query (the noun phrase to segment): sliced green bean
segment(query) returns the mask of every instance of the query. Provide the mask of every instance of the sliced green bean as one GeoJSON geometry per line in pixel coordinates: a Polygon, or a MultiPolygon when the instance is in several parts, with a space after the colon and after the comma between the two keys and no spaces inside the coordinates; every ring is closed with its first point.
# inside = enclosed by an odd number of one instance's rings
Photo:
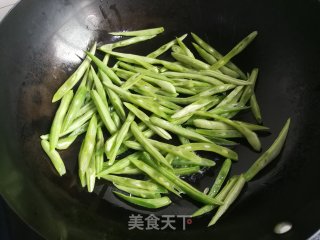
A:
{"type": "Polygon", "coordinates": [[[64,175],[66,172],[65,166],[64,163],[59,154],[56,150],[52,150],[50,149],[50,145],[48,141],[46,140],[41,140],[41,145],[43,149],[50,159],[53,165],[60,176],[64,175]]]}
{"type": "Polygon", "coordinates": [[[149,198],[151,199],[156,198],[160,198],[161,196],[161,194],[160,193],[156,193],[149,191],[141,189],[132,188],[125,186],[124,186],[117,184],[114,183],[114,186],[121,190],[126,192],[130,194],[131,195],[144,198],[149,198]]]}
{"type": "Polygon", "coordinates": [[[172,139],[171,135],[168,132],[161,128],[152,124],[149,117],[142,111],[137,108],[133,105],[129,103],[124,103],[125,106],[135,115],[143,122],[152,130],[161,137],[168,140],[172,139]]]}
{"type": "Polygon", "coordinates": [[[234,129],[226,130],[221,130],[203,129],[196,129],[195,131],[199,133],[209,137],[210,136],[221,138],[242,138],[243,136],[240,132],[234,129]]]}
{"type": "Polygon", "coordinates": [[[143,75],[141,73],[137,73],[133,75],[122,85],[121,84],[121,88],[125,90],[128,90],[133,86],[139,81],[140,81],[143,75]]]}
{"type": "Polygon", "coordinates": [[[90,101],[86,103],[79,109],[80,110],[76,112],[76,114],[75,118],[77,118],[84,115],[87,112],[93,109],[95,109],[95,106],[93,102],[91,101],[90,101]]]}
{"type": "Polygon", "coordinates": [[[222,66],[226,65],[233,57],[237,55],[245,49],[254,39],[257,35],[258,33],[259,32],[255,31],[251,33],[237,44],[233,49],[211,66],[211,69],[216,70],[220,68],[222,66]]]}
{"type": "Polygon", "coordinates": [[[166,193],[168,192],[167,189],[159,185],[149,181],[137,180],[132,178],[122,177],[111,175],[102,175],[101,177],[104,179],[120,185],[129,187],[134,188],[142,189],[157,193],[166,193]]]}
{"type": "Polygon", "coordinates": [[[131,124],[133,121],[135,117],[135,115],[131,113],[129,113],[127,118],[126,120],[120,129],[117,135],[115,143],[112,149],[111,149],[109,161],[109,165],[111,165],[113,164],[118,153],[118,151],[129,129],[131,124]]]}
{"type": "Polygon", "coordinates": [[[107,51],[117,48],[126,46],[134,44],[140,42],[148,40],[153,38],[157,36],[155,35],[151,35],[149,36],[138,36],[127,39],[112,43],[108,44],[106,44],[100,47],[99,50],[104,51],[104,52],[107,51]]]}
{"type": "Polygon", "coordinates": [[[178,110],[176,113],[171,116],[171,118],[180,118],[192,113],[193,113],[198,110],[209,104],[216,99],[212,97],[210,97],[206,98],[200,99],[188,105],[182,109],[178,110]]]}
{"type": "Polygon", "coordinates": [[[150,199],[134,197],[130,196],[114,191],[115,194],[127,201],[133,204],[148,208],[155,209],[163,207],[168,205],[172,202],[171,201],[168,197],[154,198],[150,199]]]}
{"type": "MultiPolygon", "coordinates": [[[[156,58],[168,50],[177,42],[176,39],[173,40],[163,45],[154,51],[148,54],[147,57],[152,58],[156,58]]],[[[178,38],[182,41],[187,37],[187,34],[185,34],[178,38]]]]}
{"type": "Polygon", "coordinates": [[[71,144],[75,141],[78,135],[69,135],[69,136],[62,138],[59,139],[56,146],[56,149],[60,150],[64,150],[69,148],[71,144]]]}
{"type": "Polygon", "coordinates": [[[85,100],[86,94],[87,94],[87,90],[85,86],[79,86],[79,87],[74,96],[71,102],[67,113],[66,114],[65,118],[64,118],[61,130],[63,132],[68,129],[68,128],[73,121],[76,117],[76,116],[79,111],[85,100]]]}
{"type": "Polygon", "coordinates": [[[219,219],[227,210],[233,202],[234,202],[241,192],[246,182],[246,181],[243,175],[240,175],[239,179],[236,182],[225,198],[224,200],[224,204],[220,206],[214,216],[209,223],[208,226],[211,226],[215,224],[219,219]]]}
{"type": "MultiPolygon", "coordinates": [[[[106,89],[109,99],[112,105],[120,118],[124,121],[126,117],[126,116],[122,102],[119,96],[113,91],[109,89],[106,89]]],[[[112,83],[108,76],[103,72],[100,72],[100,77],[101,75],[102,82],[107,82],[112,83]]]]}
{"type": "Polygon", "coordinates": [[[95,167],[96,173],[98,173],[102,170],[104,161],[104,138],[103,133],[101,127],[98,127],[97,130],[96,140],[95,153],[95,167]]]}
{"type": "Polygon", "coordinates": [[[118,114],[114,111],[110,113],[112,119],[114,123],[117,128],[118,129],[122,128],[121,127],[121,123],[122,124],[121,120],[118,114]]]}
{"type": "Polygon", "coordinates": [[[88,191],[89,192],[93,192],[95,184],[96,176],[95,159],[95,154],[93,153],[91,157],[91,159],[85,174],[86,176],[86,183],[88,191]]]}
{"type": "Polygon", "coordinates": [[[117,131],[117,128],[112,119],[108,108],[103,101],[97,91],[93,90],[91,92],[91,96],[99,114],[99,115],[105,126],[108,130],[111,135],[117,131]]]}
{"type": "Polygon", "coordinates": [[[215,119],[230,125],[240,132],[247,140],[254,150],[259,151],[260,151],[261,147],[261,144],[259,139],[255,133],[245,126],[236,122],[218,115],[204,112],[200,114],[203,116],[206,116],[215,118],[215,119]]]}
{"type": "Polygon", "coordinates": [[[87,170],[91,159],[94,152],[94,148],[96,143],[97,125],[97,119],[95,115],[93,115],[91,119],[82,145],[80,150],[78,159],[79,161],[79,166],[80,172],[84,174],[87,170]]]}
{"type": "MultiPolygon", "coordinates": [[[[217,193],[216,199],[223,201],[236,182],[239,177],[237,176],[232,176],[234,177],[230,178],[226,184],[219,193],[218,195],[217,193]]],[[[217,205],[205,205],[192,214],[192,217],[196,217],[204,214],[211,211],[219,206],[217,205]]]]}
{"type": "Polygon", "coordinates": [[[205,74],[203,75],[208,76],[216,78],[224,82],[224,83],[228,83],[238,85],[251,85],[252,83],[248,81],[244,80],[240,80],[229,76],[222,73],[216,72],[218,71],[207,70],[203,70],[199,72],[201,73],[199,74],[205,74]]]}
{"type": "Polygon", "coordinates": [[[122,82],[116,74],[106,65],[98,58],[94,56],[94,55],[89,52],[86,52],[86,53],[98,67],[99,69],[100,70],[106,74],[112,81],[113,82],[118,85],[122,85],[122,82]]]}
{"type": "Polygon", "coordinates": [[[217,108],[230,104],[237,95],[243,90],[243,86],[238,86],[230,92],[216,107],[217,108]]]}
{"type": "MultiPolygon", "coordinates": [[[[211,46],[202,40],[200,37],[193,33],[191,33],[192,36],[196,42],[197,43],[208,52],[214,56],[215,58],[219,60],[220,59],[223,57],[220,53],[211,46]]],[[[246,75],[234,64],[230,61],[226,63],[226,66],[231,69],[239,73],[239,74],[242,79],[246,79],[246,75]]]]}
{"type": "MultiPolygon", "coordinates": [[[[153,165],[149,165],[160,172],[165,177],[171,181],[180,189],[189,196],[195,200],[196,200],[205,204],[215,204],[219,205],[223,204],[223,202],[210,197],[201,192],[186,182],[181,179],[172,172],[168,170],[161,166],[156,165],[152,160],[147,162],[152,164],[153,165]]],[[[149,155],[144,155],[147,156],[149,155]]]]}
{"type": "Polygon", "coordinates": [[[178,61],[197,70],[206,70],[210,69],[210,65],[207,64],[199,60],[182,54],[174,52],[171,53],[171,54],[173,58],[174,58],[178,61]]]}
{"type": "Polygon", "coordinates": [[[176,40],[178,44],[184,52],[188,57],[195,58],[192,52],[183,42],[184,41],[182,41],[178,38],[176,38],[176,40]]]}
{"type": "MultiPolygon", "coordinates": [[[[197,44],[196,43],[192,43],[195,48],[200,56],[209,64],[211,65],[215,63],[217,60],[214,56],[209,53],[197,44]]],[[[224,74],[234,78],[239,78],[240,76],[240,74],[233,70],[225,66],[222,66],[220,69],[220,71],[224,74]]]]}
{"type": "Polygon", "coordinates": [[[157,35],[163,32],[164,30],[164,28],[162,27],[156,27],[158,28],[142,29],[144,30],[130,31],[114,32],[110,32],[108,33],[112,35],[125,36],[148,36],[157,35]]]}
{"type": "Polygon", "coordinates": [[[118,60],[120,61],[119,64],[120,66],[120,62],[124,62],[133,64],[141,66],[142,68],[152,72],[155,73],[159,73],[159,71],[158,67],[154,66],[151,64],[147,62],[143,61],[140,59],[135,59],[123,58],[119,57],[118,60]]]}
{"type": "MultiPolygon", "coordinates": [[[[55,102],[61,99],[67,92],[73,88],[82,77],[85,73],[87,69],[90,65],[90,58],[86,57],[85,59],[80,65],[77,69],[64,83],[57,91],[54,95],[52,101],[53,102],[55,102]]],[[[96,48],[96,41],[90,50],[91,55],[92,54],[95,54],[96,48]]]]}
{"type": "Polygon", "coordinates": [[[282,149],[285,142],[290,125],[291,120],[289,118],[280,132],[278,136],[268,150],[265,151],[244,174],[246,181],[249,181],[255,176],[266,166],[273,160],[277,157],[282,149]]]}
{"type": "Polygon", "coordinates": [[[256,96],[255,94],[252,94],[250,100],[250,104],[252,112],[257,122],[260,124],[262,123],[262,118],[260,108],[257,101],[256,96]]]}
{"type": "Polygon", "coordinates": [[[147,152],[152,156],[160,163],[170,168],[171,169],[172,167],[157,149],[150,143],[149,139],[147,139],[139,129],[136,123],[133,121],[131,124],[131,131],[134,136],[138,142],[142,145],[147,152]]]}
{"type": "Polygon", "coordinates": [[[230,159],[226,159],[223,164],[219,172],[217,177],[208,194],[209,196],[214,197],[217,195],[221,188],[229,172],[231,167],[231,163],[232,163],[230,159]]]}
{"type": "Polygon", "coordinates": [[[131,93],[120,88],[110,83],[104,82],[105,86],[116,92],[119,96],[125,100],[130,102],[154,113],[155,114],[164,118],[168,118],[167,114],[163,112],[163,107],[162,109],[160,104],[159,104],[151,98],[146,97],[139,95],[131,94],[131,93]]]}
{"type": "Polygon", "coordinates": [[[51,150],[54,150],[59,139],[59,135],[61,132],[63,121],[64,118],[66,114],[71,101],[73,97],[73,91],[71,90],[66,94],[64,95],[57,111],[53,120],[52,126],[51,126],[49,139],[50,147],[51,150]]]}
{"type": "Polygon", "coordinates": [[[193,166],[191,167],[175,168],[174,169],[174,173],[179,176],[188,175],[192,174],[197,173],[200,171],[200,167],[198,166],[193,166]]]}
{"type": "Polygon", "coordinates": [[[95,87],[96,90],[100,97],[107,107],[108,107],[107,96],[106,98],[106,93],[100,79],[99,78],[96,73],[93,67],[91,65],[91,72],[93,79],[95,87]]]}
{"type": "Polygon", "coordinates": [[[207,142],[211,142],[210,140],[205,137],[204,137],[201,135],[192,131],[182,127],[182,126],[175,125],[165,120],[161,119],[157,117],[152,116],[150,119],[153,124],[166,130],[170,131],[174,133],[185,137],[192,140],[199,141],[207,142]]]}
{"type": "Polygon", "coordinates": [[[249,100],[252,94],[253,94],[254,88],[258,74],[259,70],[256,68],[254,68],[251,73],[248,80],[251,84],[251,85],[245,87],[244,91],[240,99],[240,103],[243,105],[245,105],[249,100]]]}
{"type": "Polygon", "coordinates": [[[161,174],[155,169],[154,169],[147,164],[142,161],[135,159],[131,159],[131,161],[135,166],[148,175],[151,179],[167,189],[169,191],[177,195],[178,196],[180,196],[180,190],[169,180],[161,174]]]}

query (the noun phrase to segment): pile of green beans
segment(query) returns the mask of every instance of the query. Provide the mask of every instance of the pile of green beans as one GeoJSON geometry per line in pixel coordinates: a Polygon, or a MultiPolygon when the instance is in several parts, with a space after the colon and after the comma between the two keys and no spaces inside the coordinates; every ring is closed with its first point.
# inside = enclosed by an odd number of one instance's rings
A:
{"type": "Polygon", "coordinates": [[[52,98],[53,103],[61,100],[48,134],[40,136],[42,147],[60,176],[68,173],[58,150],[68,149],[74,142],[82,142],[78,156],[78,166],[79,182],[90,192],[94,191],[96,181],[112,183],[115,195],[121,199],[141,207],[156,209],[171,205],[170,192],[181,198],[184,194],[204,205],[191,215],[196,217],[217,209],[208,226],[215,224],[240,194],[247,182],[252,180],[262,169],[278,156],[285,142],[290,124],[289,118],[275,141],[252,165],[246,172],[229,177],[233,163],[242,160],[235,151],[234,147],[242,137],[254,151],[261,151],[262,147],[258,136],[259,132],[268,132],[269,128],[262,125],[262,115],[254,90],[258,75],[257,68],[246,74],[230,60],[241,52],[258,36],[256,31],[252,32],[227,53],[223,55],[195,34],[191,32],[193,51],[186,45],[187,33],[159,47],[145,56],[115,51],[115,49],[150,40],[164,32],[164,27],[124,32],[113,32],[109,34],[123,36],[124,40],[103,45],[97,48],[96,42],[86,53],[86,57],[77,69],[58,89],[52,98]],[[212,186],[205,191],[197,189],[180,176],[192,175],[216,166],[216,161],[200,156],[203,151],[214,153],[222,163],[212,186]],[[257,123],[250,123],[236,120],[237,113],[250,110],[257,123]],[[97,50],[105,54],[102,60],[95,55],[97,50]],[[109,58],[114,58],[115,64],[109,64],[109,58]],[[172,60],[167,59],[171,54],[172,60]]]}

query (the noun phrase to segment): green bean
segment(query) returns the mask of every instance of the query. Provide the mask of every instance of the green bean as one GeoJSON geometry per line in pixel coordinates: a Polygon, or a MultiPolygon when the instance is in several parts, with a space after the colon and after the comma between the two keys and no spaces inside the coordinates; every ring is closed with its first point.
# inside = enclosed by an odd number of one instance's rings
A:
{"type": "Polygon", "coordinates": [[[171,201],[168,197],[155,198],[149,199],[134,197],[125,195],[121,193],[114,191],[115,194],[127,201],[133,204],[148,208],[155,209],[163,207],[168,205],[172,202],[171,201]]]}
{"type": "Polygon", "coordinates": [[[174,45],[171,47],[172,51],[172,52],[177,53],[182,55],[186,55],[186,54],[181,47],[177,45],[174,45]]]}
{"type": "Polygon", "coordinates": [[[214,78],[196,73],[177,72],[176,72],[175,72],[168,71],[161,74],[163,75],[170,78],[186,78],[194,80],[197,80],[202,82],[209,83],[213,85],[221,85],[224,83],[214,78]]]}
{"type": "Polygon", "coordinates": [[[132,158],[136,159],[141,155],[139,152],[135,152],[119,160],[118,160],[112,165],[111,166],[107,163],[105,163],[102,169],[102,170],[97,173],[97,176],[100,177],[103,175],[113,174],[113,173],[123,169],[124,168],[129,166],[130,164],[130,159],[132,158]]]}
{"type": "Polygon", "coordinates": [[[217,195],[221,188],[230,170],[231,166],[231,161],[230,159],[226,159],[223,164],[214,183],[211,188],[208,194],[209,196],[214,197],[217,195]]]}
{"type": "Polygon", "coordinates": [[[158,67],[154,66],[151,64],[147,62],[143,61],[139,59],[135,59],[123,58],[119,57],[118,60],[120,61],[119,64],[119,66],[121,62],[131,63],[132,64],[139,65],[144,69],[145,69],[154,73],[159,73],[159,71],[158,67]]]}
{"type": "MultiPolygon", "coordinates": [[[[54,95],[52,101],[53,102],[55,102],[61,99],[67,92],[73,88],[82,77],[87,69],[90,65],[90,58],[86,57],[85,59],[80,65],[77,69],[64,83],[57,91],[54,95]]],[[[92,54],[95,54],[96,48],[96,41],[90,50],[91,55],[92,54]]]]}
{"type": "Polygon", "coordinates": [[[76,112],[75,118],[77,118],[84,115],[87,112],[93,109],[95,109],[95,106],[93,102],[91,101],[90,101],[86,103],[79,109],[80,110],[76,112]]]}
{"type": "Polygon", "coordinates": [[[196,95],[197,93],[196,91],[192,90],[186,88],[178,87],[175,86],[176,92],[180,94],[192,95],[196,95]]]}
{"type": "Polygon", "coordinates": [[[84,174],[87,170],[93,154],[94,152],[94,148],[96,143],[97,123],[97,119],[95,115],[93,115],[91,119],[82,145],[80,150],[78,159],[79,161],[79,168],[80,173],[84,174]]]}
{"type": "Polygon", "coordinates": [[[56,149],[60,150],[64,150],[68,148],[69,148],[70,145],[74,142],[78,135],[69,135],[68,137],[62,138],[59,139],[56,146],[56,149]]]}
{"type": "Polygon", "coordinates": [[[96,148],[95,155],[95,165],[96,173],[98,173],[102,170],[104,161],[104,138],[103,133],[101,127],[98,127],[97,130],[96,143],[95,150],[96,148]]]}
{"type": "MultiPolygon", "coordinates": [[[[86,86],[87,90],[91,90],[93,88],[94,82],[92,72],[90,67],[88,67],[89,71],[88,72],[88,78],[86,84],[86,86]]],[[[88,101],[89,99],[87,98],[86,100],[88,101]]]]}
{"type": "Polygon", "coordinates": [[[105,54],[105,55],[102,62],[106,65],[108,65],[109,59],[110,59],[110,55],[109,54],[105,54]]]}
{"type": "Polygon", "coordinates": [[[117,129],[120,129],[121,127],[121,120],[118,114],[114,111],[110,113],[110,115],[117,129]]]}
{"type": "Polygon", "coordinates": [[[64,175],[66,172],[65,166],[64,163],[59,154],[56,150],[52,150],[50,149],[50,145],[48,141],[46,140],[41,140],[41,145],[43,149],[50,159],[53,165],[57,171],[60,176],[64,175]]]}
{"type": "Polygon", "coordinates": [[[237,160],[238,158],[238,154],[230,149],[217,145],[214,143],[188,143],[190,144],[185,144],[178,147],[180,149],[182,149],[188,151],[208,151],[213,152],[225,157],[229,158],[233,160],[237,160]]]}
{"type": "Polygon", "coordinates": [[[179,176],[188,175],[192,174],[197,173],[200,171],[200,167],[198,166],[193,166],[191,167],[175,168],[174,171],[175,174],[179,176]]]}
{"type": "Polygon", "coordinates": [[[120,129],[117,135],[115,143],[113,146],[113,147],[110,152],[109,165],[112,165],[114,162],[117,155],[119,149],[129,129],[129,128],[135,117],[135,115],[131,113],[129,113],[127,118],[126,120],[120,129]]]}
{"type": "Polygon", "coordinates": [[[176,113],[171,116],[171,118],[180,118],[192,113],[193,113],[198,110],[209,104],[216,99],[213,97],[210,97],[206,98],[200,99],[188,105],[182,109],[178,110],[176,113]]]}
{"type": "Polygon", "coordinates": [[[182,126],[175,125],[169,122],[154,116],[150,118],[151,122],[157,126],[174,133],[185,137],[191,140],[207,142],[211,142],[210,140],[205,137],[204,137],[201,135],[192,131],[182,127],[182,126]]]}
{"type": "Polygon", "coordinates": [[[106,98],[106,93],[100,79],[99,78],[96,73],[93,67],[91,65],[91,71],[95,87],[96,90],[100,97],[107,107],[108,107],[107,96],[106,98]]]}
{"type": "Polygon", "coordinates": [[[65,132],[61,133],[61,136],[63,136],[67,134],[71,133],[77,130],[78,129],[91,119],[91,118],[96,111],[96,109],[95,108],[88,111],[83,115],[75,119],[65,132]]]}
{"type": "MultiPolygon", "coordinates": [[[[200,56],[209,64],[211,65],[215,63],[217,60],[214,56],[209,53],[197,44],[196,43],[192,43],[195,48],[200,56]]],[[[225,66],[222,66],[220,69],[220,71],[224,74],[234,78],[238,78],[241,76],[237,72],[225,66]]]]}
{"type": "Polygon", "coordinates": [[[122,53],[110,51],[104,51],[107,53],[114,56],[119,57],[127,58],[144,61],[149,63],[152,64],[158,64],[162,65],[167,68],[173,71],[183,72],[186,71],[186,68],[178,64],[171,62],[163,60],[156,59],[138,55],[122,53]]]}
{"type": "Polygon", "coordinates": [[[110,32],[108,33],[112,35],[125,36],[148,36],[157,35],[163,32],[164,30],[164,28],[162,27],[156,27],[158,28],[142,29],[144,30],[130,31],[114,32],[110,32]]]}
{"type": "Polygon", "coordinates": [[[236,122],[218,115],[210,113],[206,113],[205,112],[201,113],[202,116],[206,116],[215,118],[215,119],[230,125],[240,132],[247,140],[254,150],[259,151],[261,148],[261,144],[259,139],[256,134],[251,130],[245,126],[236,122]]]}
{"type": "Polygon", "coordinates": [[[131,149],[135,150],[142,151],[144,150],[143,146],[135,141],[132,141],[128,140],[124,142],[125,146],[126,146],[131,149]]]}
{"type": "MultiPolygon", "coordinates": [[[[108,157],[112,148],[115,143],[116,139],[118,133],[116,133],[112,135],[105,143],[105,153],[108,157]]],[[[143,131],[148,127],[144,124],[139,124],[138,126],[141,132],[142,131],[143,131]]],[[[126,140],[130,138],[131,136],[132,138],[132,136],[131,132],[128,132],[128,133],[124,140],[126,140]]]]}
{"type": "Polygon", "coordinates": [[[179,53],[173,52],[171,54],[173,58],[174,58],[178,61],[197,70],[206,70],[210,69],[210,65],[207,64],[201,61],[196,59],[179,53]]]}
{"type": "Polygon", "coordinates": [[[179,140],[181,143],[182,144],[186,144],[190,143],[190,140],[182,136],[179,135],[177,136],[179,140]]]}
{"type": "Polygon", "coordinates": [[[136,123],[133,121],[131,124],[131,131],[134,136],[139,143],[144,147],[144,149],[160,163],[172,169],[172,167],[157,149],[150,143],[149,139],[147,139],[139,129],[136,123]]]}
{"type": "Polygon", "coordinates": [[[250,104],[252,112],[255,118],[260,125],[262,122],[262,118],[259,105],[258,104],[256,97],[257,96],[253,93],[251,96],[250,100],[250,104]]]}
{"type": "Polygon", "coordinates": [[[159,116],[163,117],[164,118],[168,118],[167,114],[163,112],[163,109],[162,109],[160,104],[159,104],[151,98],[145,97],[138,95],[132,94],[129,92],[122,89],[121,88],[114,85],[113,84],[104,82],[104,83],[106,87],[111,89],[116,92],[119,96],[125,100],[135,104],[141,107],[154,113],[159,116]]]}
{"type": "Polygon", "coordinates": [[[104,179],[120,185],[124,186],[146,190],[156,193],[166,193],[168,192],[167,189],[155,183],[148,181],[138,180],[130,178],[125,177],[121,177],[112,175],[102,175],[101,177],[104,179]]]}
{"type": "MultiPolygon", "coordinates": [[[[167,178],[171,181],[180,189],[189,196],[195,200],[196,200],[205,204],[215,204],[219,205],[223,204],[223,202],[210,197],[201,192],[186,182],[181,179],[169,170],[168,170],[161,166],[157,165],[153,161],[147,161],[153,165],[149,165],[160,172],[163,176],[167,178]]],[[[145,155],[143,156],[147,156],[149,155],[145,155]]]]}
{"type": "Polygon", "coordinates": [[[244,80],[240,80],[229,76],[222,73],[216,72],[218,71],[207,70],[203,70],[199,72],[201,73],[199,74],[204,74],[206,76],[213,77],[218,79],[224,82],[224,83],[228,83],[236,85],[251,85],[252,83],[248,81],[244,80]]]}
{"type": "Polygon", "coordinates": [[[197,132],[204,135],[205,136],[211,136],[221,138],[240,138],[244,136],[238,131],[236,130],[221,130],[203,129],[196,129],[196,133],[197,132]]]}
{"type": "Polygon", "coordinates": [[[161,174],[155,169],[154,169],[144,162],[137,159],[131,159],[131,162],[138,168],[149,176],[152,180],[156,182],[160,185],[164,187],[171,192],[177,195],[178,196],[180,196],[180,190],[169,180],[161,174]]]}
{"type": "Polygon", "coordinates": [[[234,202],[241,192],[246,182],[246,181],[243,175],[240,175],[239,179],[236,182],[225,198],[224,200],[224,204],[220,206],[219,207],[217,211],[211,221],[210,221],[208,226],[210,226],[214,225],[217,221],[227,210],[233,202],[234,202]]]}
{"type": "Polygon", "coordinates": [[[124,103],[125,106],[136,116],[143,122],[153,131],[158,135],[163,138],[168,140],[172,139],[171,135],[168,132],[161,128],[157,126],[155,126],[150,122],[150,118],[142,111],[137,108],[133,105],[129,103],[124,103]]]}
{"type": "Polygon", "coordinates": [[[108,108],[107,108],[105,104],[98,93],[94,90],[91,91],[91,96],[99,114],[105,126],[108,130],[111,135],[117,131],[117,128],[112,119],[108,108]]]}
{"type": "Polygon", "coordinates": [[[85,86],[80,86],[76,92],[71,102],[68,110],[62,124],[61,131],[63,132],[68,129],[68,128],[73,121],[76,117],[76,116],[84,102],[86,95],[87,91],[85,86]]]}
{"type": "Polygon", "coordinates": [[[86,183],[88,191],[89,192],[93,192],[93,191],[95,184],[96,175],[95,160],[95,154],[93,153],[87,169],[85,174],[86,176],[86,183]]]}
{"type": "Polygon", "coordinates": [[[211,66],[211,69],[215,70],[220,68],[222,66],[226,65],[226,63],[230,61],[233,57],[237,55],[245,49],[254,39],[257,35],[258,34],[257,31],[255,31],[251,33],[237,44],[233,49],[211,66]]]}
{"type": "Polygon", "coordinates": [[[141,189],[132,188],[124,186],[117,184],[114,183],[114,186],[121,190],[126,192],[130,194],[138,197],[154,199],[152,198],[160,198],[161,196],[161,194],[160,193],[156,193],[149,191],[141,189]]]}
{"type": "MultiPolygon", "coordinates": [[[[235,113],[237,113],[242,110],[246,110],[246,109],[250,108],[250,107],[242,105],[241,103],[232,103],[237,97],[237,93],[236,95],[232,100],[231,98],[230,103],[228,103],[222,106],[214,108],[209,111],[210,113],[214,113],[220,115],[235,113]]],[[[242,91],[239,91],[238,94],[242,94],[242,91]]]]}
{"type": "Polygon", "coordinates": [[[126,46],[134,44],[140,42],[148,40],[153,38],[157,35],[152,35],[150,36],[138,36],[127,39],[112,43],[108,44],[106,44],[100,47],[99,50],[103,51],[103,52],[117,48],[126,46]]]}
{"type": "Polygon", "coordinates": [[[132,164],[131,164],[128,166],[123,168],[123,169],[113,172],[113,174],[118,175],[140,175],[144,173],[139,169],[137,168],[132,164]]]}
{"type": "Polygon", "coordinates": [[[116,74],[107,66],[99,59],[89,52],[86,52],[86,53],[98,67],[100,71],[105,73],[115,84],[120,85],[122,84],[122,82],[116,74]]]}
{"type": "MultiPolygon", "coordinates": [[[[217,193],[216,199],[223,201],[238,179],[239,178],[238,176],[234,176],[230,178],[226,184],[219,193],[218,195],[217,193]]],[[[217,205],[205,205],[192,214],[192,217],[196,217],[204,214],[211,211],[217,207],[219,206],[217,205]]]]}
{"type": "MultiPolygon", "coordinates": [[[[188,149],[180,146],[180,147],[153,140],[149,140],[151,144],[158,149],[180,157],[189,161],[190,163],[191,164],[199,166],[206,166],[210,167],[215,165],[214,161],[199,157],[188,149]]],[[[137,150],[143,150],[143,147],[138,143],[131,141],[126,141],[125,144],[137,150]]],[[[214,148],[210,148],[209,150],[213,149],[214,148]]]]}
{"type": "Polygon", "coordinates": [[[64,95],[57,111],[54,118],[50,131],[49,141],[50,145],[50,150],[54,150],[59,139],[59,134],[60,134],[63,122],[63,120],[66,114],[71,101],[73,97],[73,91],[71,90],[66,94],[64,95]]]}
{"type": "Polygon", "coordinates": [[[128,90],[133,86],[139,81],[140,81],[143,75],[141,73],[137,73],[133,75],[122,85],[121,84],[121,88],[125,90],[128,90]]]}
{"type": "MultiPolygon", "coordinates": [[[[154,51],[147,55],[147,57],[152,58],[156,58],[168,50],[177,42],[176,39],[173,40],[163,45],[154,51]]],[[[185,34],[178,38],[182,41],[183,41],[186,36],[187,38],[187,34],[185,34]]]]}
{"type": "Polygon", "coordinates": [[[255,176],[266,166],[273,160],[277,157],[282,149],[285,142],[290,125],[291,119],[289,118],[286,122],[284,126],[275,140],[268,150],[265,151],[253,164],[246,172],[244,175],[247,182],[248,181],[249,181],[255,176]]]}
{"type": "Polygon", "coordinates": [[[237,95],[239,93],[243,90],[243,86],[238,86],[230,92],[216,107],[216,108],[230,104],[232,101],[237,95]]]}
{"type": "MultiPolygon", "coordinates": [[[[191,34],[192,36],[196,42],[197,43],[209,53],[215,57],[215,58],[219,60],[220,59],[223,57],[220,53],[208,44],[205,42],[199,37],[196,34],[192,33],[191,34]]],[[[226,66],[231,69],[235,71],[239,74],[242,79],[246,79],[246,75],[234,64],[230,61],[226,63],[226,66]]]]}
{"type": "Polygon", "coordinates": [[[195,58],[192,52],[183,42],[184,41],[182,41],[178,38],[176,38],[176,40],[179,45],[186,55],[187,56],[193,58],[195,58]]]}
{"type": "Polygon", "coordinates": [[[254,68],[251,73],[248,80],[251,84],[252,85],[246,86],[246,87],[240,99],[240,103],[243,105],[245,105],[248,101],[253,93],[256,80],[258,75],[258,71],[260,71],[256,68],[254,68]]]}
{"type": "MultiPolygon", "coordinates": [[[[121,100],[119,96],[113,91],[109,89],[106,89],[109,99],[112,105],[120,118],[124,121],[126,117],[123,105],[121,100]]],[[[109,78],[104,72],[100,72],[100,77],[101,75],[102,82],[108,82],[112,84],[111,80],[109,78]]]]}

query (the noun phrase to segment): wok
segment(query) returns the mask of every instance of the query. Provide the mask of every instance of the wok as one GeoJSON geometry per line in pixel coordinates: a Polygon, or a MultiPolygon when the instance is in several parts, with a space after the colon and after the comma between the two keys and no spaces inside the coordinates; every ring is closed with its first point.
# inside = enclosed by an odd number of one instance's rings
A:
{"type": "MultiPolygon", "coordinates": [[[[230,0],[222,1],[178,0],[173,1],[119,0],[98,1],[86,0],[26,0],[19,3],[3,21],[0,26],[0,76],[1,81],[0,94],[1,131],[0,138],[0,191],[4,199],[20,217],[43,237],[49,239],[197,239],[304,239],[316,232],[320,225],[319,151],[320,77],[319,52],[320,32],[320,2],[315,0],[304,1],[286,0],[255,1],[251,0],[235,1],[230,0]],[[256,89],[256,95],[261,107],[265,125],[271,127],[272,133],[262,137],[262,145],[264,150],[271,144],[287,118],[292,117],[292,123],[285,147],[279,157],[250,183],[226,215],[213,228],[206,228],[210,215],[194,219],[186,230],[128,231],[128,219],[130,214],[190,214],[199,206],[194,201],[174,199],[173,206],[157,211],[147,211],[124,203],[113,196],[109,187],[99,183],[94,193],[90,194],[79,186],[76,171],[76,154],[79,149],[79,140],[71,150],[61,153],[69,171],[63,178],[59,178],[40,147],[39,136],[48,132],[57,104],[50,104],[53,93],[79,64],[84,50],[96,40],[100,43],[114,41],[107,31],[142,29],[164,25],[166,32],[153,40],[121,50],[143,54],[181,34],[194,31],[218,49],[225,53],[247,34],[256,29],[259,33],[258,38],[239,56],[233,60],[245,71],[249,71],[254,67],[260,67],[260,74],[256,89]],[[276,223],[289,221],[293,227],[287,234],[275,235],[273,229],[276,223]]],[[[260,154],[252,152],[247,145],[236,148],[241,159],[233,166],[232,175],[244,171],[260,154]]],[[[217,169],[192,183],[202,189],[210,184],[217,169]]],[[[248,113],[242,118],[253,121],[248,113]]]]}

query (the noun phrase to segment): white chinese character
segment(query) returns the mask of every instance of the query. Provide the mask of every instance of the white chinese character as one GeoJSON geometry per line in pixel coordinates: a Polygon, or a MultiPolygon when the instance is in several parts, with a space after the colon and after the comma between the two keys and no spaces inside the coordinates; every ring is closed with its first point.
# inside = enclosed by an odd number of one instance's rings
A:
{"type": "Polygon", "coordinates": [[[187,221],[187,224],[191,224],[192,223],[192,219],[190,217],[192,216],[186,215],[177,215],[177,218],[182,218],[183,230],[187,229],[186,228],[186,223],[187,221]],[[190,218],[188,219],[186,220],[186,218],[190,218]]]}
{"type": "Polygon", "coordinates": [[[160,221],[164,224],[162,228],[160,229],[163,230],[169,227],[170,228],[173,230],[174,230],[177,228],[175,227],[171,224],[176,222],[176,221],[174,217],[174,215],[162,215],[162,219],[163,217],[164,219],[160,221]]]}
{"type": "Polygon", "coordinates": [[[146,230],[159,230],[159,223],[158,225],[159,218],[157,217],[153,214],[149,215],[149,216],[145,218],[146,224],[147,222],[146,230]]]}
{"type": "Polygon", "coordinates": [[[135,215],[133,214],[129,216],[128,227],[129,230],[135,229],[144,230],[144,225],[143,216],[139,214],[137,215],[135,215]]]}

